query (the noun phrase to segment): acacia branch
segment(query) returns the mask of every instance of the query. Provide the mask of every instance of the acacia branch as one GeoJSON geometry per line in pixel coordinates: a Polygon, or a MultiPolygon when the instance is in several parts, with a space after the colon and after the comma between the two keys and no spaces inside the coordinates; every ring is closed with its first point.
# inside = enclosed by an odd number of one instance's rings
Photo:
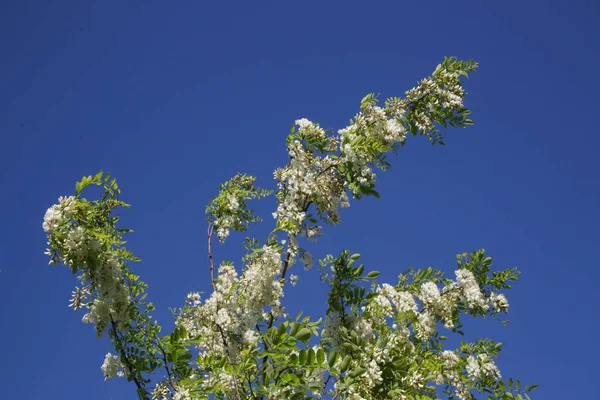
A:
{"type": "Polygon", "coordinates": [[[157,347],[158,347],[162,354],[163,363],[168,376],[169,383],[174,392],[178,392],[177,391],[173,382],[173,378],[169,368],[167,359],[166,358],[166,352],[162,346],[159,339],[157,337],[156,339],[157,343],[157,347]]]}
{"type": "Polygon", "coordinates": [[[214,263],[212,253],[212,236],[214,232],[214,227],[212,223],[209,223],[208,232],[207,248],[208,256],[210,263],[210,267],[211,283],[213,290],[217,290],[216,289],[214,274],[214,263]]]}
{"type": "Polygon", "coordinates": [[[131,362],[127,356],[125,352],[123,344],[116,328],[116,324],[113,319],[111,314],[109,315],[111,326],[112,333],[114,338],[117,345],[117,349],[119,352],[129,372],[128,376],[131,375],[131,378],[137,386],[138,390],[143,390],[144,386],[139,380],[136,376],[135,370],[131,362]]]}
{"type": "MultiPolygon", "coordinates": [[[[225,335],[225,334],[219,324],[215,324],[217,327],[220,333],[222,340],[225,352],[226,357],[230,365],[233,367],[233,365],[232,360],[230,356],[229,349],[225,335]]],[[[240,391],[238,382],[237,377],[235,373],[232,374],[237,397],[238,400],[242,400],[242,398],[240,394],[240,391]]]]}

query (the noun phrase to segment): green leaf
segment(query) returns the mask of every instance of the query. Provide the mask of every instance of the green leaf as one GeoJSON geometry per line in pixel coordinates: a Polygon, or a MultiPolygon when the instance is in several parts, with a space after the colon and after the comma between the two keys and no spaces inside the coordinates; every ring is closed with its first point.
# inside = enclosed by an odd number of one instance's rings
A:
{"type": "Polygon", "coordinates": [[[315,360],[316,355],[314,350],[312,348],[308,350],[308,354],[307,365],[313,365],[315,360]]]}
{"type": "Polygon", "coordinates": [[[317,362],[321,367],[325,362],[325,353],[322,348],[317,351],[316,358],[317,358],[317,362]]]}
{"type": "Polygon", "coordinates": [[[347,375],[351,376],[350,377],[354,378],[361,375],[365,372],[366,372],[366,369],[362,367],[357,367],[347,375]]]}
{"type": "Polygon", "coordinates": [[[306,349],[302,349],[299,354],[299,361],[302,365],[306,364],[307,357],[307,353],[306,349]]]}
{"type": "Polygon", "coordinates": [[[380,272],[378,271],[371,271],[364,277],[366,278],[373,279],[379,276],[380,274],[380,272]]]}
{"type": "Polygon", "coordinates": [[[331,367],[329,368],[333,368],[338,360],[340,356],[340,354],[336,352],[332,352],[329,357],[328,364],[331,367]]]}
{"type": "Polygon", "coordinates": [[[311,332],[310,329],[306,328],[303,328],[299,330],[295,336],[297,340],[301,341],[302,343],[306,343],[310,337],[311,336],[311,332]]]}
{"type": "Polygon", "coordinates": [[[340,368],[341,373],[342,372],[345,372],[351,360],[351,356],[350,355],[346,355],[342,361],[340,368]]]}

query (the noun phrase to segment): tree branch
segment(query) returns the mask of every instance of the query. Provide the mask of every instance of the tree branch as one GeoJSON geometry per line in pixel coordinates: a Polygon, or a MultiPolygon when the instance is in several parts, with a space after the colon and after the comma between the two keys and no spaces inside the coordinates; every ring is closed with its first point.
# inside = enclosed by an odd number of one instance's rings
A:
{"type": "Polygon", "coordinates": [[[174,384],[172,375],[169,368],[167,359],[166,358],[166,352],[162,346],[159,339],[157,337],[156,339],[157,343],[157,347],[158,347],[162,354],[163,363],[168,376],[169,383],[174,392],[177,392],[177,389],[176,389],[174,384]]]}
{"type": "MultiPolygon", "coordinates": [[[[225,335],[222,328],[217,324],[215,324],[217,327],[220,333],[222,340],[225,352],[225,354],[230,365],[233,367],[233,365],[232,360],[230,356],[229,349],[225,335]]],[[[236,374],[232,372],[232,375],[236,392],[237,398],[238,400],[242,400],[242,399],[236,374]]]]}
{"type": "Polygon", "coordinates": [[[212,223],[209,223],[208,233],[207,248],[208,256],[210,263],[210,267],[211,283],[213,290],[216,290],[215,280],[214,273],[214,263],[212,253],[212,246],[211,244],[212,240],[212,236],[214,232],[214,227],[212,223]]]}
{"type": "Polygon", "coordinates": [[[135,370],[132,364],[128,358],[125,352],[123,344],[116,328],[116,325],[111,315],[109,314],[111,324],[111,328],[113,336],[117,345],[117,351],[119,351],[120,355],[123,359],[129,372],[128,376],[131,375],[132,379],[136,385],[139,390],[143,390],[144,386],[138,379],[136,376],[135,370]]]}

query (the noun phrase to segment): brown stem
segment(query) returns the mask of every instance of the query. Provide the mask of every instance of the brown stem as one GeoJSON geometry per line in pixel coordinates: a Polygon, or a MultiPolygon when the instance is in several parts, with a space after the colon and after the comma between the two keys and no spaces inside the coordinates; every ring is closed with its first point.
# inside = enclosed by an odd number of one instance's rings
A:
{"type": "Polygon", "coordinates": [[[158,347],[162,354],[163,363],[168,376],[169,383],[174,392],[178,392],[177,391],[173,382],[173,378],[169,368],[167,359],[166,358],[166,352],[162,346],[159,339],[157,337],[156,339],[157,343],[157,347],[158,347]]]}
{"type": "Polygon", "coordinates": [[[212,236],[214,232],[214,227],[212,223],[209,223],[208,234],[208,240],[207,246],[208,256],[210,263],[210,267],[211,283],[213,290],[216,290],[215,280],[214,273],[214,263],[212,253],[212,246],[211,244],[212,240],[212,236]]]}
{"type": "Polygon", "coordinates": [[[132,380],[134,381],[136,385],[139,390],[143,389],[143,385],[138,379],[135,375],[135,370],[132,364],[128,358],[125,352],[124,347],[118,334],[115,323],[111,315],[109,315],[111,324],[111,329],[116,342],[118,347],[117,350],[118,350],[126,365],[129,372],[132,376],[132,380]]]}
{"type": "MultiPolygon", "coordinates": [[[[233,365],[232,360],[230,356],[229,349],[225,335],[222,328],[221,329],[220,325],[216,324],[217,327],[220,333],[228,362],[233,368],[233,365]]],[[[237,377],[235,373],[232,374],[237,397],[238,400],[242,400],[242,398],[240,394],[240,391],[238,382],[237,377]]]]}

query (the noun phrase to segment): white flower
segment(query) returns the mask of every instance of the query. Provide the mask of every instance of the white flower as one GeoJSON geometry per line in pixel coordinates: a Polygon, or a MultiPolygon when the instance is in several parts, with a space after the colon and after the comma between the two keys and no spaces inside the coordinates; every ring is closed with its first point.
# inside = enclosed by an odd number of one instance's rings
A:
{"type": "Polygon", "coordinates": [[[416,326],[416,331],[417,337],[423,340],[427,340],[435,333],[437,328],[435,320],[432,315],[425,311],[418,314],[416,326]]]}
{"type": "Polygon", "coordinates": [[[476,380],[481,379],[486,379],[497,380],[501,378],[500,372],[494,362],[490,359],[488,355],[484,353],[477,355],[477,359],[473,356],[468,356],[467,361],[466,369],[469,376],[476,380]]]}
{"type": "Polygon", "coordinates": [[[152,400],[164,400],[168,398],[169,390],[167,386],[164,382],[161,382],[157,383],[153,391],[152,398],[152,400]]]}
{"type": "Polygon", "coordinates": [[[44,221],[42,225],[44,231],[50,234],[62,223],[65,218],[69,218],[72,214],[74,208],[75,202],[75,197],[72,196],[68,197],[64,197],[60,196],[58,200],[58,204],[53,205],[47,210],[44,217],[44,221]]]}
{"type": "Polygon", "coordinates": [[[503,294],[497,294],[492,292],[490,295],[489,300],[490,305],[497,311],[495,312],[507,312],[509,305],[509,304],[506,298],[503,294]]]}
{"type": "Polygon", "coordinates": [[[439,303],[441,299],[440,296],[440,292],[436,284],[432,282],[426,282],[422,284],[420,291],[420,297],[423,302],[427,305],[434,305],[439,303]]]}
{"type": "Polygon", "coordinates": [[[447,350],[445,350],[440,353],[440,357],[444,362],[446,366],[451,368],[457,365],[460,359],[454,352],[447,350]]]}
{"type": "Polygon", "coordinates": [[[303,129],[307,129],[311,127],[312,127],[313,123],[309,120],[305,118],[303,118],[295,121],[295,123],[301,130],[303,129]]]}
{"type": "Polygon", "coordinates": [[[107,353],[103,365],[100,367],[103,373],[106,381],[112,378],[117,375],[121,366],[120,357],[116,355],[112,355],[111,353],[107,353]]]}
{"type": "Polygon", "coordinates": [[[187,295],[187,303],[189,307],[196,307],[200,305],[201,303],[201,298],[199,293],[191,293],[187,295]]]}
{"type": "Polygon", "coordinates": [[[472,272],[466,269],[460,269],[455,272],[456,276],[458,285],[462,288],[466,303],[469,308],[487,308],[487,303],[483,294],[480,289],[478,284],[472,272]]]}

